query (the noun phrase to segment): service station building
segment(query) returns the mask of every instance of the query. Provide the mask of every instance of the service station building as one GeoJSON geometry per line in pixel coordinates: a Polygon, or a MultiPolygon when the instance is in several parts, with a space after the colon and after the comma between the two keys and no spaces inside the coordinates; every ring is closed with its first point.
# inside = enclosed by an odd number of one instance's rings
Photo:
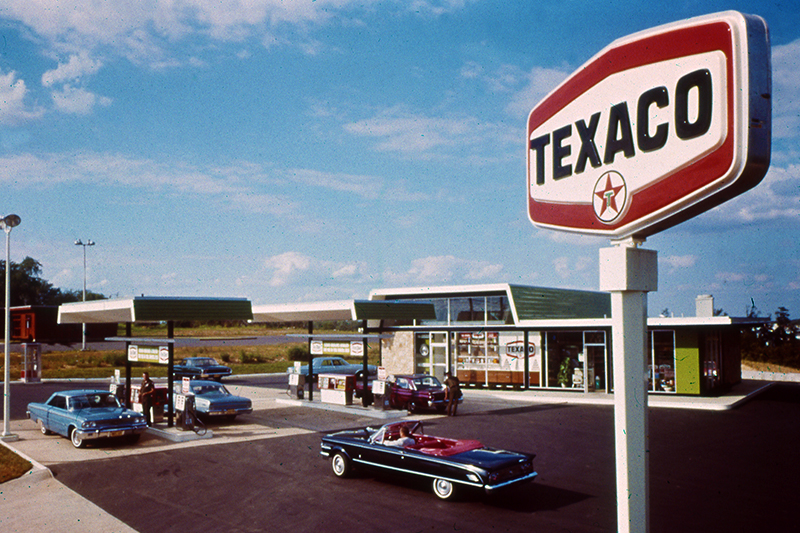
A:
{"type": "MultiPolygon", "coordinates": [[[[613,392],[611,325],[611,302],[609,293],[504,284],[430,287],[372,290],[368,302],[384,301],[389,305],[414,302],[432,304],[435,313],[424,319],[392,311],[390,319],[378,315],[358,316],[359,301],[253,307],[254,320],[260,322],[328,320],[346,318],[361,320],[366,327],[364,333],[380,334],[380,362],[388,374],[427,373],[442,379],[446,370],[455,373],[464,387],[483,387],[565,389],[581,392],[613,392]]],[[[741,381],[740,330],[756,324],[751,319],[714,316],[712,296],[699,296],[696,301],[697,316],[648,318],[647,372],[650,393],[694,395],[713,395],[741,381]]]]}

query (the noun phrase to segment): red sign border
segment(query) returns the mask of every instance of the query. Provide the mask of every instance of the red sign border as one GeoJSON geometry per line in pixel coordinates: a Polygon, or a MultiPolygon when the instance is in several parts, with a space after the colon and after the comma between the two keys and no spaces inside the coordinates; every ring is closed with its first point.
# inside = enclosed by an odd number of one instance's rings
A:
{"type": "MultiPolygon", "coordinates": [[[[533,109],[528,118],[527,135],[529,139],[534,130],[584,93],[611,75],[636,67],[714,51],[721,51],[725,57],[728,82],[726,90],[727,110],[727,128],[726,137],[721,146],[701,159],[633,193],[629,199],[630,208],[619,220],[607,225],[597,219],[591,203],[558,203],[534,200],[530,195],[530,149],[528,149],[528,211],[530,219],[534,224],[571,231],[619,237],[625,237],[624,227],[638,224],[645,218],[683,199],[726,175],[736,161],[735,116],[735,98],[736,84],[733,28],[727,20],[709,20],[708,22],[676,28],[611,47],[580,69],[561,86],[533,109]]],[[[661,218],[633,232],[640,236],[649,235],[685,219],[679,216],[675,222],[665,224],[661,218]]],[[[746,189],[758,183],[762,176],[746,189]]],[[[675,217],[674,212],[665,218],[675,217]]]]}

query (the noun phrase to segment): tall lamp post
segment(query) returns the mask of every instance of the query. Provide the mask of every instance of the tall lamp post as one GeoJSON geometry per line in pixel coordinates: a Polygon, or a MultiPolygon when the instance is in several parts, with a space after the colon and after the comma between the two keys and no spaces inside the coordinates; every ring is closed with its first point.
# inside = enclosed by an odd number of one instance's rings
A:
{"type": "MultiPolygon", "coordinates": [[[[86,300],[87,268],[86,257],[86,247],[95,245],[95,242],[90,239],[85,243],[80,239],[77,239],[74,244],[77,246],[82,246],[83,248],[83,302],[87,301],[86,300]]],[[[84,322],[82,325],[82,350],[85,351],[86,349],[86,325],[84,322]]]]}
{"type": "Polygon", "coordinates": [[[10,235],[11,229],[19,225],[21,221],[20,216],[13,214],[8,214],[0,220],[0,225],[5,233],[5,308],[4,365],[4,422],[3,427],[2,440],[9,441],[17,440],[17,436],[10,433],[10,360],[9,356],[10,334],[10,235]]]}

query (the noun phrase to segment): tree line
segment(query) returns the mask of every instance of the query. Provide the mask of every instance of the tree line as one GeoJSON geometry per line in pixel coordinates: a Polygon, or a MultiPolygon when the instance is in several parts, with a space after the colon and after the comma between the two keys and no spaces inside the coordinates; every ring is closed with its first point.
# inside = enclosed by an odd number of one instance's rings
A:
{"type": "MultiPolygon", "coordinates": [[[[769,315],[761,325],[742,331],[741,340],[741,351],[743,359],[753,361],[782,365],[800,369],[800,321],[790,319],[789,310],[784,307],[779,307],[775,314],[774,320],[769,315]]],[[[759,318],[759,314],[754,306],[748,310],[748,316],[752,318],[759,318]]]]}
{"type": "MultiPolygon", "coordinates": [[[[82,290],[67,290],[55,287],[48,281],[42,278],[42,266],[40,262],[30,257],[25,257],[19,264],[11,261],[9,274],[11,287],[10,302],[11,307],[41,305],[59,305],[65,303],[82,301],[83,297],[82,290]]],[[[2,261],[0,271],[0,293],[5,294],[5,261],[2,261]]],[[[87,291],[86,300],[106,299],[105,295],[87,291]]]]}
{"type": "MultiPolygon", "coordinates": [[[[762,324],[742,330],[741,343],[742,358],[746,360],[776,364],[800,368],[800,322],[791,320],[788,309],[781,307],[775,312],[775,319],[770,315],[765,318],[762,324]]],[[[71,290],[54,287],[52,283],[42,278],[42,266],[40,262],[30,257],[25,257],[20,263],[11,262],[10,278],[11,284],[11,306],[52,305],[81,301],[83,297],[81,290],[71,290]]],[[[5,262],[2,260],[0,272],[0,293],[5,294],[5,262]]],[[[86,300],[94,300],[108,298],[103,294],[87,291],[86,300]]],[[[748,309],[748,318],[763,318],[754,305],[748,309]]],[[[343,324],[334,324],[335,329],[351,329],[343,324]]],[[[715,309],[715,315],[725,315],[724,311],[715,309]]],[[[668,309],[661,313],[669,316],[668,309]]]]}

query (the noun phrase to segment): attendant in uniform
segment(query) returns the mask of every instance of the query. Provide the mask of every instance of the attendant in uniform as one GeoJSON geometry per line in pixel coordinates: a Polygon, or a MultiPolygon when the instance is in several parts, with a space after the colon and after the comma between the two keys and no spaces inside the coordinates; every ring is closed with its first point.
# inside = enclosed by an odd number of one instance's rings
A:
{"type": "Polygon", "coordinates": [[[462,395],[460,387],[460,383],[457,377],[453,376],[449,371],[445,373],[446,378],[444,384],[446,388],[446,396],[448,400],[447,411],[448,416],[456,416],[458,404],[458,402],[462,395]]]}
{"type": "Polygon", "coordinates": [[[139,390],[139,402],[142,406],[143,411],[148,426],[152,426],[152,416],[151,414],[155,389],[154,383],[150,378],[148,372],[144,372],[142,376],[142,381],[139,390]]]}

